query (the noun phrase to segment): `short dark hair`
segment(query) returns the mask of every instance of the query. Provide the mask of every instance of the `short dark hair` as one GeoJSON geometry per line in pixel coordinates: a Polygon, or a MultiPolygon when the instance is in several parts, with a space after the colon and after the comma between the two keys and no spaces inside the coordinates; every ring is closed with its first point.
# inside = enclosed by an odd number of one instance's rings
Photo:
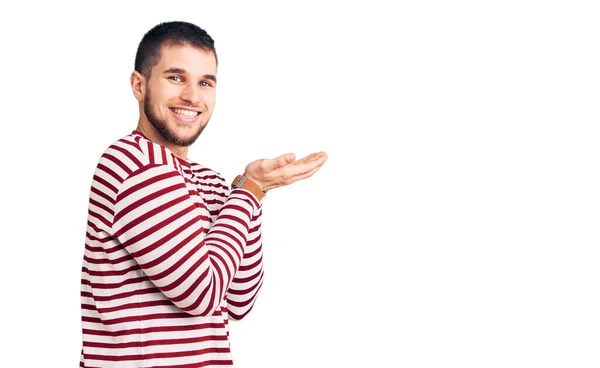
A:
{"type": "Polygon", "coordinates": [[[213,52],[218,65],[217,55],[214,45],[214,41],[206,31],[191,23],[178,21],[160,23],[147,32],[143,37],[138,47],[135,60],[135,70],[149,79],[152,67],[157,64],[160,58],[160,54],[162,46],[184,46],[188,45],[199,48],[207,52],[213,52]]]}

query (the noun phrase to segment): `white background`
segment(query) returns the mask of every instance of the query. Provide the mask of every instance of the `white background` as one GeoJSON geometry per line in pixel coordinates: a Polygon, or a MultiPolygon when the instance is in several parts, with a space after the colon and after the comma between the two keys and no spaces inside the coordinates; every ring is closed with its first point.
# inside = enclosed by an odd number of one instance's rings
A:
{"type": "Polygon", "coordinates": [[[190,152],[190,157],[232,179],[252,160],[293,152],[300,156],[324,149],[330,160],[313,178],[271,192],[264,206],[264,241],[266,281],[253,311],[242,321],[231,325],[232,348],[236,367],[600,367],[599,133],[600,69],[600,14],[591,1],[520,1],[455,1],[373,2],[187,2],[79,2],[3,3],[0,10],[1,52],[2,247],[0,325],[3,367],[77,367],[81,345],[79,290],[89,188],[96,163],[106,146],[136,128],[138,108],[128,84],[137,45],[144,33],[160,21],[185,20],[203,27],[215,39],[220,62],[217,107],[209,125],[190,152]]]}

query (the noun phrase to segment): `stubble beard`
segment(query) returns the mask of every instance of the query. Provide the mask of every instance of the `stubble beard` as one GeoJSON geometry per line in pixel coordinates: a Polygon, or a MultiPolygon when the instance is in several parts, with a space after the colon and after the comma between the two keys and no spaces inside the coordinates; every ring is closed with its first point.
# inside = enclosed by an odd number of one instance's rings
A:
{"type": "Polygon", "coordinates": [[[192,145],[200,135],[208,123],[208,120],[205,125],[199,127],[197,132],[191,137],[187,139],[184,139],[180,137],[168,127],[166,119],[162,119],[155,115],[153,111],[150,91],[149,90],[144,101],[144,112],[149,121],[153,126],[163,137],[166,141],[177,146],[186,147],[192,145]]]}

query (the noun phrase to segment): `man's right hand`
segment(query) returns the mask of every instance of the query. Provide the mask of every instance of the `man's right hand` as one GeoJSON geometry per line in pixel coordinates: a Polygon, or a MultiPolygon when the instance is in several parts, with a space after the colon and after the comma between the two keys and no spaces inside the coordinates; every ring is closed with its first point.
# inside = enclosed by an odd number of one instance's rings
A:
{"type": "Polygon", "coordinates": [[[291,153],[285,154],[273,159],[263,159],[257,160],[247,165],[245,169],[245,176],[261,187],[264,192],[274,188],[291,184],[292,183],[312,176],[324,164],[327,159],[327,154],[324,152],[313,153],[299,160],[295,161],[295,154],[291,153]]]}

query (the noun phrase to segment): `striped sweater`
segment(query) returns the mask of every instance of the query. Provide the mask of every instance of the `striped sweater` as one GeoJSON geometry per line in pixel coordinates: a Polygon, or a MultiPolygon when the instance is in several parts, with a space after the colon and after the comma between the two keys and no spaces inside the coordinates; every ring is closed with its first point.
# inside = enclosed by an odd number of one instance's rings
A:
{"type": "Polygon", "coordinates": [[[211,367],[233,365],[230,350],[228,320],[240,320],[252,309],[263,280],[261,236],[261,204],[251,192],[243,189],[230,190],[222,175],[201,165],[178,158],[168,149],[152,142],[136,130],[109,147],[100,158],[91,186],[81,285],[82,328],[83,340],[80,367],[211,367]]]}

